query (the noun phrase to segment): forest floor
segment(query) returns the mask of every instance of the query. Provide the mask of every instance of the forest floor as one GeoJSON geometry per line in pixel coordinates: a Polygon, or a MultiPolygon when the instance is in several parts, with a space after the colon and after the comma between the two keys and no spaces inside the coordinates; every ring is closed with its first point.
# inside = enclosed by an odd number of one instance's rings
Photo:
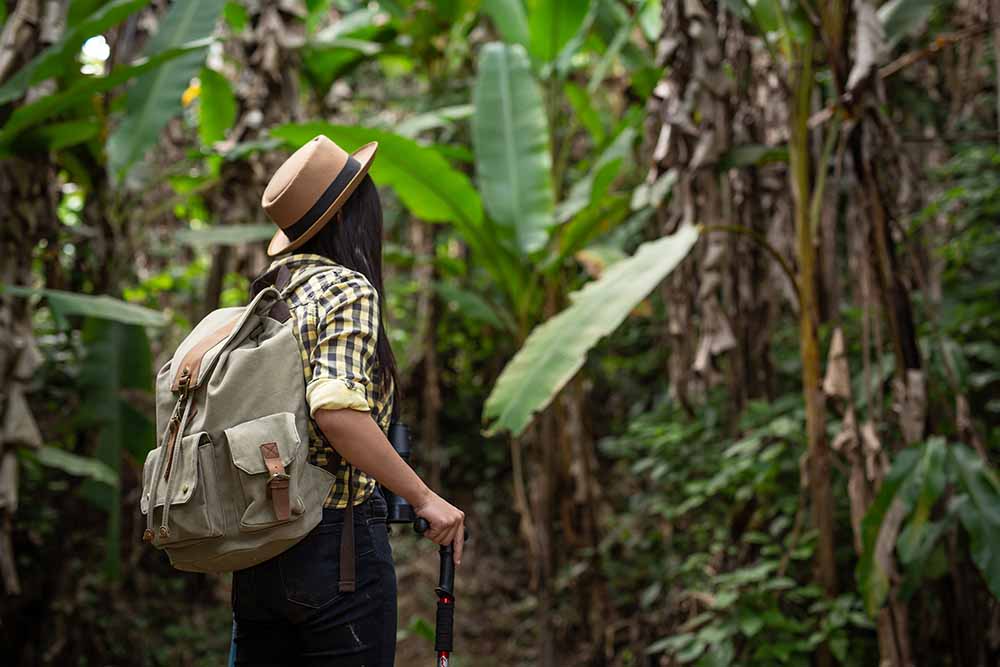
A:
{"type": "MultiPolygon", "coordinates": [[[[510,545],[506,554],[494,553],[491,546],[474,539],[467,543],[462,565],[456,569],[455,646],[452,667],[515,667],[534,664],[535,638],[531,628],[534,617],[533,598],[516,599],[518,579],[527,576],[523,558],[518,559],[510,545]]],[[[398,584],[399,628],[396,664],[410,666],[430,665],[435,660],[432,636],[436,612],[436,595],[434,590],[438,580],[439,558],[436,545],[404,534],[404,530],[395,529],[392,537],[398,584]]]]}

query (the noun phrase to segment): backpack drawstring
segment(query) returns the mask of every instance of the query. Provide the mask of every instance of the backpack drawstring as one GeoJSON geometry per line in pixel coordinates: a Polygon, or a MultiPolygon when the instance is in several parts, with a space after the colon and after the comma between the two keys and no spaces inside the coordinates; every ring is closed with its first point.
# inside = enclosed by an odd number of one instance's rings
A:
{"type": "Polygon", "coordinates": [[[169,537],[168,519],[171,505],[172,492],[176,487],[177,479],[182,476],[176,474],[169,478],[172,459],[177,456],[176,452],[180,445],[181,437],[189,415],[192,403],[189,399],[185,388],[178,403],[184,405],[183,415],[177,424],[173,439],[173,445],[170,450],[164,477],[166,481],[165,498],[159,534],[161,540],[169,537]]]}
{"type": "MultiPolygon", "coordinates": [[[[166,462],[166,456],[164,455],[166,443],[173,433],[173,429],[168,426],[164,433],[160,446],[161,452],[151,473],[150,488],[147,492],[147,506],[146,527],[143,534],[143,542],[152,542],[154,538],[154,533],[152,529],[154,520],[154,513],[160,477],[163,473],[166,462]]],[[[179,400],[174,408],[171,418],[171,423],[175,416],[180,406],[179,400]]]]}
{"type": "Polygon", "coordinates": [[[148,507],[147,518],[147,525],[143,535],[143,541],[152,542],[155,535],[153,531],[154,516],[158,490],[162,476],[167,482],[162,517],[159,534],[162,539],[169,536],[168,522],[171,494],[172,489],[176,487],[169,478],[172,462],[189,415],[191,406],[186,379],[182,377],[181,392],[170,418],[160,446],[163,450],[152,473],[151,485],[147,498],[148,507]]]}

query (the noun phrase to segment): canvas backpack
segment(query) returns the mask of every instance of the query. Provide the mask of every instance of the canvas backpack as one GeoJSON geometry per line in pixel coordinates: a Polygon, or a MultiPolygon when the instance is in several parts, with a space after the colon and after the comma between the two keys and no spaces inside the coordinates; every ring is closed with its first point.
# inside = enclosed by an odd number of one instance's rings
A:
{"type": "Polygon", "coordinates": [[[273,557],[294,545],[321,521],[323,503],[335,479],[327,470],[308,463],[308,414],[300,349],[289,324],[289,311],[282,298],[299,284],[329,267],[302,271],[290,285],[288,270],[281,266],[257,280],[248,306],[215,310],[199,322],[156,376],[157,447],[148,453],[144,464],[141,509],[147,524],[143,539],[166,551],[176,569],[201,572],[223,572],[243,569],[273,557]]]}

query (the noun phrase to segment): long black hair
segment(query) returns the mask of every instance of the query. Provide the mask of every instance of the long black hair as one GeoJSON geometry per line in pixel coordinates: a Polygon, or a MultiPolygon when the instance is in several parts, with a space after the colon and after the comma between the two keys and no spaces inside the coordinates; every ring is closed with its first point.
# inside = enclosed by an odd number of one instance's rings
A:
{"type": "Polygon", "coordinates": [[[301,246],[297,252],[321,255],[347,268],[358,272],[365,276],[377,292],[379,303],[379,315],[376,359],[379,372],[378,382],[388,391],[392,386],[398,394],[399,388],[397,363],[384,324],[387,305],[384,294],[382,267],[382,243],[383,225],[382,208],[377,188],[367,173],[355,190],[348,198],[334,219],[330,220],[318,233],[301,246]]]}

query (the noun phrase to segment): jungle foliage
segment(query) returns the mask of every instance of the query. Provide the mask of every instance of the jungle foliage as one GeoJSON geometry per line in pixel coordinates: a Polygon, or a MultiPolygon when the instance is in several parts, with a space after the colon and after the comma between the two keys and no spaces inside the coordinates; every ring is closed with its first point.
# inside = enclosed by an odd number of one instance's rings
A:
{"type": "MultiPolygon", "coordinates": [[[[228,578],[179,574],[140,544],[137,495],[142,461],[153,443],[152,377],[194,322],[215,307],[245,303],[249,280],[267,266],[263,243],[274,231],[258,205],[266,180],[289,152],[321,132],[350,150],[374,139],[381,145],[372,171],[385,205],[388,328],[403,372],[404,414],[418,435],[417,470],[469,514],[476,536],[461,572],[456,665],[936,665],[988,667],[1000,661],[1000,318],[1000,3],[996,0],[376,0],[0,0],[0,571],[5,589],[0,630],[11,664],[220,664],[229,640],[228,578]]],[[[401,589],[399,665],[429,657],[433,548],[401,535],[394,539],[401,589]]]]}

